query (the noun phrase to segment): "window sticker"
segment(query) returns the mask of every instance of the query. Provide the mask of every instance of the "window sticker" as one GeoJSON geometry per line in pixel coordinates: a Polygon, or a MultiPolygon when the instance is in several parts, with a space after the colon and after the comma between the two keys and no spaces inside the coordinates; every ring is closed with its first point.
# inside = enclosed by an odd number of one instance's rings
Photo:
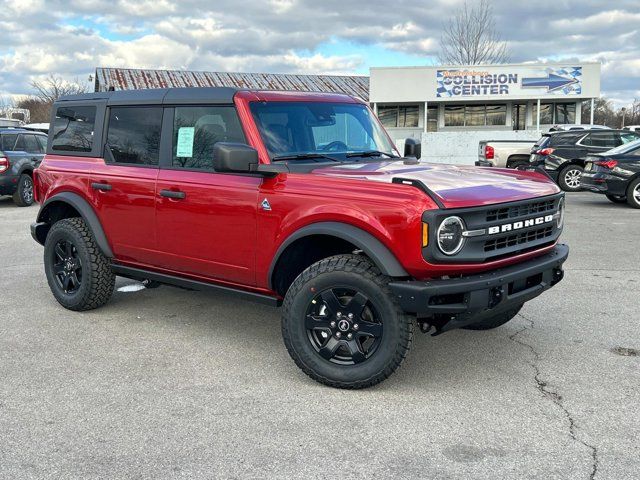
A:
{"type": "Polygon", "coordinates": [[[178,133],[176,153],[176,157],[189,157],[189,158],[193,156],[193,150],[195,127],[180,127],[178,133]]]}

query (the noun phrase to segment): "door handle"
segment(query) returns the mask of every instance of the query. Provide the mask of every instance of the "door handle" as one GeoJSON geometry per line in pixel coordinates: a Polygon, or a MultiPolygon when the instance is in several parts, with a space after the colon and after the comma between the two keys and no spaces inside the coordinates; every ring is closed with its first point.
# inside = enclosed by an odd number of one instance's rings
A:
{"type": "Polygon", "coordinates": [[[164,190],[164,189],[160,191],[160,196],[173,199],[182,199],[186,198],[186,193],[181,191],[164,190]]]}
{"type": "Polygon", "coordinates": [[[110,191],[112,188],[111,184],[94,182],[92,184],[91,182],[91,187],[96,190],[105,191],[110,191]]]}

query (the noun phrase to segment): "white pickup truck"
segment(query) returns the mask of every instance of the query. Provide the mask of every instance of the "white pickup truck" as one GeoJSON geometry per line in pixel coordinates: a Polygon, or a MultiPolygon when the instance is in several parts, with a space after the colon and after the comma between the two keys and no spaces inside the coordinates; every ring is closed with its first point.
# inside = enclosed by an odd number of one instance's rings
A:
{"type": "Polygon", "coordinates": [[[496,140],[492,141],[479,141],[478,159],[475,163],[476,166],[482,166],[508,168],[515,168],[520,165],[524,164],[528,164],[531,149],[536,142],[535,140],[496,140]]]}

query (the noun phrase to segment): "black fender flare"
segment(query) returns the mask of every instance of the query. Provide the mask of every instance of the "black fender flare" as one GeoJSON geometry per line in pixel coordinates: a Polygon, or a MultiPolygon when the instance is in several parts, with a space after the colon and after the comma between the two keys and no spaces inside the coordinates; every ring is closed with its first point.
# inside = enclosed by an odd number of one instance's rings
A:
{"type": "Polygon", "coordinates": [[[51,205],[56,202],[65,203],[74,208],[80,215],[91,231],[98,247],[107,258],[113,258],[113,254],[108,242],[106,236],[99,220],[95,212],[87,200],[75,193],[69,192],[61,192],[47,199],[40,209],[37,218],[38,225],[47,225],[46,218],[46,214],[51,205]]]}
{"type": "Polygon", "coordinates": [[[268,280],[271,288],[275,268],[283,252],[294,242],[304,237],[315,235],[326,235],[336,237],[351,243],[364,252],[373,262],[383,274],[392,277],[406,277],[410,276],[402,266],[393,253],[381,242],[371,234],[357,227],[345,223],[333,222],[320,222],[303,227],[292,234],[281,244],[273,258],[269,269],[268,280]]]}

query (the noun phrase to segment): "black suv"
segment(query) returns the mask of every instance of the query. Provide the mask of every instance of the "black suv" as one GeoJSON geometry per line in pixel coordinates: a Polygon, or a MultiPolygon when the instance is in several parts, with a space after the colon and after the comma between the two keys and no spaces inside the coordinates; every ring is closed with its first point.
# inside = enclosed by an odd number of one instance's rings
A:
{"type": "Polygon", "coordinates": [[[43,160],[47,142],[47,134],[22,129],[10,128],[0,128],[0,195],[12,195],[16,206],[31,206],[34,201],[32,172],[43,160]]]}
{"type": "Polygon", "coordinates": [[[558,184],[564,191],[577,191],[581,189],[580,178],[584,169],[587,156],[602,153],[611,149],[630,142],[640,138],[640,133],[623,130],[595,130],[586,130],[549,133],[545,134],[531,149],[530,163],[534,166],[543,166],[545,170],[558,184]]]}

